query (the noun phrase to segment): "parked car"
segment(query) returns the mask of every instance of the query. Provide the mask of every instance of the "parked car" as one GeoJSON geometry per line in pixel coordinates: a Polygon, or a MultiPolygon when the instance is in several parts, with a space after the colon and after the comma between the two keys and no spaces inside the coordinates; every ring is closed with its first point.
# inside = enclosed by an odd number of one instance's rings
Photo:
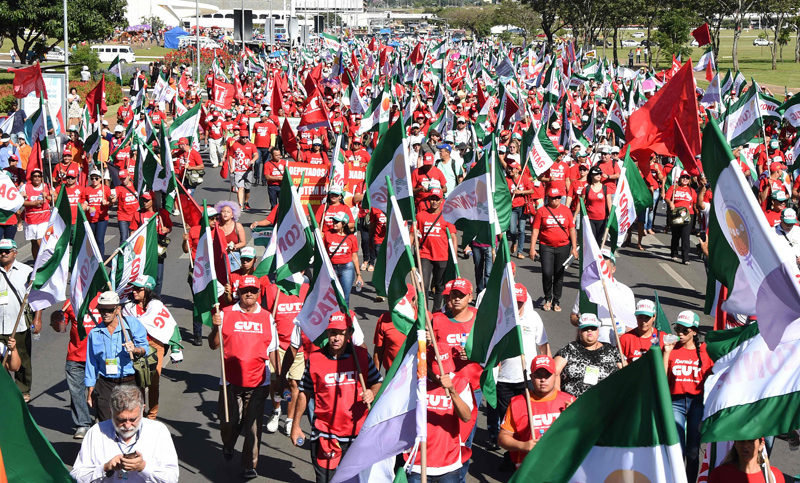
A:
{"type": "Polygon", "coordinates": [[[45,53],[45,60],[48,61],[65,62],[66,58],[65,54],[64,49],[58,46],[54,46],[51,50],[45,53]]]}
{"type": "Polygon", "coordinates": [[[630,39],[626,39],[621,41],[621,46],[624,47],[635,47],[639,46],[639,42],[630,39]]]}
{"type": "Polygon", "coordinates": [[[773,42],[767,39],[761,38],[757,38],[753,40],[753,46],[769,46],[773,44],[773,42]]]}
{"type": "Polygon", "coordinates": [[[644,32],[638,31],[640,32],[635,32],[633,35],[634,38],[644,38],[645,36],[644,32]]]}
{"type": "Polygon", "coordinates": [[[97,53],[101,62],[112,62],[119,56],[121,62],[134,63],[136,59],[135,53],[133,51],[132,47],[121,45],[97,45],[91,46],[91,50],[97,53]]]}
{"type": "MultiPolygon", "coordinates": [[[[604,39],[596,39],[594,45],[598,47],[602,47],[604,44],[604,39]]],[[[612,45],[612,43],[610,41],[606,40],[605,42],[605,46],[607,47],[611,47],[612,45]]]]}
{"type": "Polygon", "coordinates": [[[650,40],[651,41],[645,40],[643,40],[640,45],[643,47],[657,47],[658,45],[658,43],[654,41],[650,40]]]}

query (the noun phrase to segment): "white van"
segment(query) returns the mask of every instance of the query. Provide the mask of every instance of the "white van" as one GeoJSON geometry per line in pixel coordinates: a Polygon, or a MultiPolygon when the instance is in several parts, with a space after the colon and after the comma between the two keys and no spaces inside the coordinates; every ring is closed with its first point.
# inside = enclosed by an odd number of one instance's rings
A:
{"type": "Polygon", "coordinates": [[[91,46],[91,50],[97,52],[101,62],[112,62],[118,55],[121,62],[134,63],[136,60],[135,54],[131,46],[115,45],[97,45],[95,46],[91,46]]]}
{"type": "MultiPolygon", "coordinates": [[[[201,49],[219,49],[222,47],[218,43],[209,37],[201,36],[199,39],[199,44],[201,49]]],[[[179,39],[179,50],[187,47],[196,45],[197,41],[197,37],[193,36],[180,36],[179,39]]]]}

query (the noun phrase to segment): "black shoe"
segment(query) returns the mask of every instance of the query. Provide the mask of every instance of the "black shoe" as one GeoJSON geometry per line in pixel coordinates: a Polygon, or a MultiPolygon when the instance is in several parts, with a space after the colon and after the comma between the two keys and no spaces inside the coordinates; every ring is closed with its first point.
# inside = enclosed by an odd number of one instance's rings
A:
{"type": "Polygon", "coordinates": [[[202,335],[196,335],[193,340],[192,343],[194,346],[203,346],[202,335]]]}
{"type": "Polygon", "coordinates": [[[505,452],[503,462],[499,465],[498,470],[506,472],[515,471],[516,467],[515,463],[511,461],[510,454],[505,452]]]}
{"type": "Polygon", "coordinates": [[[255,469],[245,469],[243,473],[243,476],[246,480],[250,480],[254,479],[258,477],[258,475],[255,469]]]}
{"type": "Polygon", "coordinates": [[[499,449],[499,445],[497,444],[496,440],[491,440],[490,438],[485,444],[485,446],[486,450],[491,451],[496,451],[499,449]]]}
{"type": "Polygon", "coordinates": [[[223,448],[223,457],[225,461],[231,461],[234,455],[234,450],[232,449],[227,449],[223,448]]]}

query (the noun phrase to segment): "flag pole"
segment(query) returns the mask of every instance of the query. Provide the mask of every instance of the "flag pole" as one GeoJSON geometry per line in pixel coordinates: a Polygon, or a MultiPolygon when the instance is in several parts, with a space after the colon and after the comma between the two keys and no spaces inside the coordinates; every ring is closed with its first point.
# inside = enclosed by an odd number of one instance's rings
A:
{"type": "MultiPolygon", "coordinates": [[[[226,423],[230,422],[228,406],[227,383],[224,362],[224,349],[222,331],[221,325],[220,324],[219,335],[219,340],[221,372],[223,396],[224,414],[226,423]]],[[[217,314],[220,312],[219,303],[214,304],[212,313],[217,314]]],[[[214,282],[216,285],[216,278],[214,278],[214,282]]]]}
{"type": "Polygon", "coordinates": [[[617,330],[616,323],[611,304],[610,298],[606,284],[605,277],[601,274],[600,278],[602,283],[603,288],[608,307],[608,309],[612,324],[612,329],[615,336],[616,344],[619,351],[622,359],[621,364],[622,362],[623,367],[627,365],[626,361],[627,359],[623,352],[621,347],[619,334],[617,330]]]}
{"type": "MultiPolygon", "coordinates": [[[[28,285],[27,289],[19,310],[14,327],[14,329],[10,337],[11,338],[15,338],[21,317],[27,304],[28,297],[32,286],[32,282],[35,277],[35,273],[31,280],[31,284],[28,285]]],[[[4,356],[2,360],[2,365],[5,365],[10,355],[10,351],[6,349],[4,356]]],[[[31,327],[29,330],[33,330],[31,327]]]]}
{"type": "Polygon", "coordinates": [[[534,422],[531,403],[529,386],[530,378],[524,352],[519,355],[521,361],[524,380],[524,388],[527,416],[528,414],[529,425],[531,432],[531,441],[538,441],[534,429],[534,422]]]}

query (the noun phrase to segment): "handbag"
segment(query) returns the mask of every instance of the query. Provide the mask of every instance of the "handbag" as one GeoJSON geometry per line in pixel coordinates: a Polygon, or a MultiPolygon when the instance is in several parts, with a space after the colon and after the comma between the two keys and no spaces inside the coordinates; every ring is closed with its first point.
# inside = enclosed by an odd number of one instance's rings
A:
{"type": "Polygon", "coordinates": [[[199,170],[186,170],[186,184],[188,188],[195,188],[200,185],[203,181],[203,177],[205,174],[204,168],[199,170]]]}
{"type": "MultiPolygon", "coordinates": [[[[31,327],[33,323],[35,312],[31,308],[29,304],[26,304],[24,308],[24,316],[26,321],[27,327],[31,327]]],[[[17,291],[14,287],[5,271],[0,271],[2,273],[6,281],[7,286],[12,290],[19,304],[22,308],[23,302],[19,295],[17,291]]]]}
{"type": "MultiPolygon", "coordinates": [[[[670,225],[675,226],[683,226],[689,224],[691,221],[691,217],[689,214],[689,210],[685,207],[680,207],[672,210],[669,217],[670,225]]],[[[674,201],[675,193],[676,189],[673,188],[671,200],[674,205],[674,201]]]]}
{"type": "MultiPolygon", "coordinates": [[[[152,373],[157,370],[158,360],[156,348],[148,345],[148,351],[145,355],[136,357],[132,361],[136,385],[143,389],[148,388],[152,381],[152,373]]],[[[125,327],[129,334],[130,340],[133,340],[133,336],[129,327],[125,327]]]]}

